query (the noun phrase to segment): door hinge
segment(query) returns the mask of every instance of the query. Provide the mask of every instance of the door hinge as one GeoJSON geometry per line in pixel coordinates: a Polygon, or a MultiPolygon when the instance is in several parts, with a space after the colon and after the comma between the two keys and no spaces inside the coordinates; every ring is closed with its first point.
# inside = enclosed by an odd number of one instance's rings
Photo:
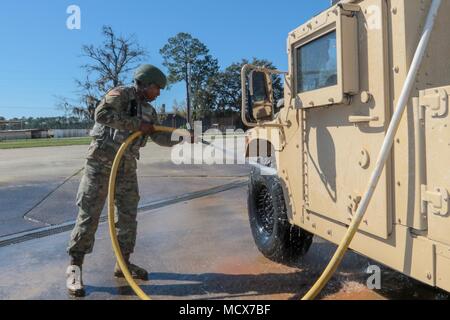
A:
{"type": "Polygon", "coordinates": [[[442,216],[446,216],[449,212],[449,204],[448,206],[449,199],[449,195],[447,189],[439,187],[432,191],[428,190],[426,185],[421,185],[421,190],[422,213],[427,213],[427,204],[431,214],[442,216]]]}
{"type": "Polygon", "coordinates": [[[447,91],[443,88],[439,89],[435,89],[431,94],[430,91],[421,92],[420,101],[419,99],[420,106],[424,107],[430,110],[431,114],[433,118],[445,116],[448,110],[449,99],[447,91]]]}

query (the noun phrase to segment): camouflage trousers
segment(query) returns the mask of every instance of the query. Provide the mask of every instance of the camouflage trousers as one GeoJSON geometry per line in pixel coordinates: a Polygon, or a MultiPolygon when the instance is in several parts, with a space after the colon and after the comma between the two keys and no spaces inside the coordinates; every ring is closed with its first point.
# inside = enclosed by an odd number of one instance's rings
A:
{"type": "MultiPolygon", "coordinates": [[[[100,216],[102,212],[107,198],[110,173],[111,169],[109,165],[101,161],[92,159],[88,159],[85,166],[85,170],[79,188],[77,196],[77,203],[79,211],[75,227],[72,232],[68,249],[68,253],[74,257],[79,256],[83,256],[92,252],[100,216]]],[[[116,182],[115,209],[115,223],[119,244],[124,255],[133,253],[136,241],[137,221],[136,222],[138,204],[140,199],[136,172],[137,164],[135,159],[128,158],[124,158],[119,169],[116,182]]]]}

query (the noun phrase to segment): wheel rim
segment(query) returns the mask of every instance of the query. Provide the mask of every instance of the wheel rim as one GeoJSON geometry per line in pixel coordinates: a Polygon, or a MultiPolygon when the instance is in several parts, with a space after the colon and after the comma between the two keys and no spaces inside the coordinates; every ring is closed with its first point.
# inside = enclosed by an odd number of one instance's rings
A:
{"type": "Polygon", "coordinates": [[[274,226],[274,216],[273,199],[266,186],[262,186],[258,191],[256,197],[256,208],[257,213],[256,217],[257,223],[261,233],[263,233],[267,237],[271,236],[273,232],[274,226]]]}

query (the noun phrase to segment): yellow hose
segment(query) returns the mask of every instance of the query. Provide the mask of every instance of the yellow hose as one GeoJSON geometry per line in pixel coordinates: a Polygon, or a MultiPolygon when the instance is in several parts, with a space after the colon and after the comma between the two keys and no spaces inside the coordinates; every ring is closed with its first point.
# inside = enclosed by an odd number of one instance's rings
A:
{"type": "MultiPolygon", "coordinates": [[[[127,282],[139,298],[143,300],[152,300],[139,286],[133,278],[123,257],[117,237],[116,233],[114,216],[115,206],[115,193],[117,172],[124,154],[131,143],[144,134],[141,132],[136,132],[125,141],[120,148],[114,160],[109,181],[108,198],[108,214],[109,230],[111,238],[113,251],[114,251],[117,261],[124,275],[127,282]]],[[[314,299],[320,292],[335,272],[351,242],[360,224],[361,220],[354,220],[332,259],[322,275],[306,295],[301,300],[307,300],[314,299]]],[[[172,132],[176,129],[171,128],[155,126],[155,130],[161,132],[172,132]]]]}
{"type": "Polygon", "coordinates": [[[397,102],[397,105],[388,129],[376,163],[375,169],[371,177],[367,191],[362,199],[355,216],[346,234],[329,264],[318,280],[314,285],[302,299],[303,300],[314,299],[320,292],[334,273],[342,260],[344,255],[357,231],[369,204],[389,155],[392,148],[393,141],[405,109],[408,104],[415,79],[426,51],[431,35],[441,4],[442,0],[433,0],[431,4],[421,38],[417,48],[402,90],[397,102]]]}
{"type": "MultiPolygon", "coordinates": [[[[111,238],[113,251],[114,251],[118,264],[124,275],[127,282],[138,297],[143,300],[152,300],[139,286],[133,278],[123,257],[117,237],[115,225],[114,213],[115,209],[115,194],[117,173],[124,154],[131,143],[144,134],[141,132],[136,132],[129,137],[122,145],[119,149],[113,163],[110,176],[108,192],[108,214],[109,230],[111,238]]],[[[341,243],[331,261],[319,279],[306,295],[301,299],[303,300],[314,299],[320,292],[335,272],[341,261],[352,239],[358,228],[360,221],[355,220],[348,230],[347,234],[341,243]]],[[[176,129],[171,128],[155,126],[155,130],[159,132],[172,132],[176,129]]]]}
{"type": "MultiPolygon", "coordinates": [[[[124,154],[131,143],[144,134],[141,132],[136,132],[129,137],[121,146],[114,160],[110,176],[108,192],[108,214],[109,230],[112,243],[112,247],[121,270],[124,275],[127,282],[139,298],[143,300],[152,300],[138,285],[133,278],[123,257],[117,237],[115,225],[114,213],[115,209],[115,193],[117,172],[124,154]]],[[[160,132],[172,132],[177,129],[172,128],[155,126],[155,131],[160,132]]]]}
{"type": "Polygon", "coordinates": [[[325,286],[336,271],[342,260],[353,238],[356,233],[361,222],[361,218],[360,220],[354,220],[340,244],[338,248],[326,268],[323,272],[321,276],[311,288],[305,295],[301,300],[311,300],[315,299],[325,286]]]}
{"type": "MultiPolygon", "coordinates": [[[[144,134],[141,132],[136,132],[125,141],[119,149],[113,163],[109,182],[108,197],[108,214],[109,230],[111,238],[113,251],[114,251],[117,261],[124,275],[127,282],[139,298],[143,300],[152,300],[139,286],[133,278],[123,257],[116,234],[114,214],[115,208],[115,192],[117,172],[124,154],[131,143],[144,134]]],[[[335,272],[339,265],[355,234],[358,229],[361,219],[355,219],[346,234],[329,264],[321,276],[314,285],[302,299],[303,300],[307,300],[314,299],[320,292],[335,272]]],[[[155,130],[159,132],[172,132],[176,129],[171,128],[155,126],[155,130]]]]}

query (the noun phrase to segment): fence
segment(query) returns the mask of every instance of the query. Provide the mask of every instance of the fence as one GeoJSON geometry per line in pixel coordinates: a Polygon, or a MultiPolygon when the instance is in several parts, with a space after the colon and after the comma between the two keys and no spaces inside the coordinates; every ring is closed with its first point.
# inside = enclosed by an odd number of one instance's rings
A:
{"type": "Polygon", "coordinates": [[[65,138],[80,137],[84,137],[89,136],[90,130],[91,129],[51,129],[53,130],[49,130],[49,135],[55,138],[65,138]]]}

